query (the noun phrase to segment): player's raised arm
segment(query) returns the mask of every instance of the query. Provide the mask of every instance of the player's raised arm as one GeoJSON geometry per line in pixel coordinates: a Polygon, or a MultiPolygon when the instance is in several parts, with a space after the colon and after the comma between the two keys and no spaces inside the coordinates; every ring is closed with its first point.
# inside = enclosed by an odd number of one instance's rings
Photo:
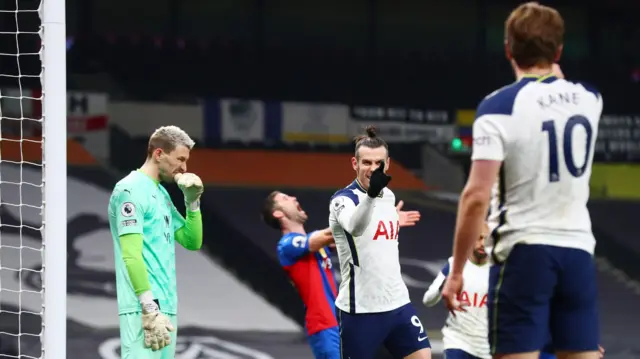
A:
{"type": "Polygon", "coordinates": [[[143,304],[146,297],[150,303],[154,299],[151,289],[146,266],[143,259],[143,243],[144,239],[143,235],[144,211],[140,201],[135,198],[130,189],[120,189],[118,194],[114,194],[118,211],[116,217],[118,233],[122,256],[128,274],[135,293],[143,304]]]}
{"type": "Polygon", "coordinates": [[[367,197],[356,205],[350,198],[343,196],[336,196],[331,203],[331,210],[334,214],[338,222],[345,231],[357,237],[361,235],[370,222],[374,206],[373,203],[375,198],[367,197]]]}
{"type": "Polygon", "coordinates": [[[450,269],[450,265],[451,257],[449,259],[443,268],[438,274],[423,296],[423,304],[428,307],[431,307],[437,304],[441,299],[443,286],[450,269]]]}
{"type": "MultiPolygon", "coordinates": [[[[339,191],[332,199],[330,203],[330,211],[342,228],[347,232],[353,235],[357,235],[358,232],[354,233],[355,221],[352,221],[356,210],[356,203],[360,204],[359,199],[346,191],[339,191]]],[[[371,212],[373,207],[373,199],[367,197],[362,206],[361,212],[364,212],[366,219],[366,212],[371,212]]],[[[363,213],[359,214],[361,218],[363,213]]],[[[359,228],[360,232],[363,228],[359,228]]]]}
{"type": "Polygon", "coordinates": [[[204,189],[201,179],[196,175],[192,173],[185,173],[175,175],[176,182],[184,194],[186,211],[186,221],[174,207],[173,210],[173,220],[175,231],[175,240],[179,243],[186,249],[191,250],[197,250],[201,248],[203,240],[203,231],[202,216],[200,210],[200,197],[204,189]]]}
{"type": "Polygon", "coordinates": [[[202,216],[200,211],[191,211],[187,208],[186,219],[184,218],[175,209],[174,218],[174,223],[178,222],[177,218],[182,219],[183,225],[175,231],[175,240],[183,247],[188,250],[198,250],[202,247],[203,239],[203,231],[202,216]]]}
{"type": "Polygon", "coordinates": [[[346,190],[344,194],[338,193],[331,202],[330,210],[332,211],[336,219],[343,229],[354,236],[360,236],[368,226],[372,216],[375,200],[392,178],[384,173],[385,167],[384,159],[372,173],[367,191],[367,196],[361,201],[354,201],[353,195],[349,195],[346,190]]]}

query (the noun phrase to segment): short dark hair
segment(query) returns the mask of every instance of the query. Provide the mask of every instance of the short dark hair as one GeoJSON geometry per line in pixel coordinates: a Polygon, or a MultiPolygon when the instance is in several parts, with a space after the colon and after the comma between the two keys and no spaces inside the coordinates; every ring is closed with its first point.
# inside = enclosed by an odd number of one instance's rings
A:
{"type": "Polygon", "coordinates": [[[382,138],[377,135],[377,130],[375,126],[370,126],[365,127],[365,134],[356,136],[354,139],[355,145],[355,157],[358,158],[359,156],[358,152],[359,148],[363,146],[374,149],[376,148],[383,147],[388,151],[388,146],[386,142],[382,138]]]}
{"type": "Polygon", "coordinates": [[[261,216],[264,222],[269,226],[275,229],[281,229],[280,222],[278,218],[274,217],[273,213],[276,208],[276,203],[275,198],[280,192],[276,190],[270,193],[266,198],[263,204],[261,212],[261,216]]]}
{"type": "Polygon", "coordinates": [[[536,66],[548,66],[553,64],[563,43],[565,28],[563,18],[556,9],[541,5],[536,2],[529,2],[519,6],[513,10],[505,23],[505,40],[513,59],[520,68],[530,68],[536,66]]]}

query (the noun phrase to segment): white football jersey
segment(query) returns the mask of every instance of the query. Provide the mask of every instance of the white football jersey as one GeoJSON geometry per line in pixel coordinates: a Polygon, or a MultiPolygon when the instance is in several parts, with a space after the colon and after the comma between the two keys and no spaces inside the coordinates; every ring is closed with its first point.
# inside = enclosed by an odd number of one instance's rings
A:
{"type": "Polygon", "coordinates": [[[587,204],[589,197],[589,182],[599,122],[603,106],[602,98],[599,93],[588,87],[551,76],[539,77],[526,77],[487,96],[479,105],[473,127],[473,145],[472,160],[493,160],[502,162],[501,171],[494,188],[488,221],[492,234],[487,246],[493,248],[493,259],[503,262],[515,243],[541,244],[581,249],[593,253],[595,246],[587,204]]]}
{"type": "MultiPolygon", "coordinates": [[[[458,349],[479,358],[487,359],[491,358],[488,336],[488,314],[487,309],[489,274],[490,264],[478,265],[468,260],[465,265],[463,272],[463,288],[459,299],[466,304],[466,312],[457,312],[455,317],[449,314],[442,330],[444,349],[458,349]]],[[[424,295],[423,303],[428,306],[433,306],[441,300],[441,291],[453,261],[452,256],[424,295]]]]}
{"type": "Polygon", "coordinates": [[[331,199],[330,208],[329,223],[335,242],[340,263],[341,281],[336,303],[337,308],[349,313],[373,313],[394,310],[410,302],[408,290],[402,278],[399,257],[398,239],[399,219],[395,206],[395,196],[391,190],[384,188],[381,196],[373,200],[374,206],[370,221],[360,236],[355,236],[345,230],[359,203],[368,199],[366,193],[355,180],[351,185],[337,192],[331,199]]]}

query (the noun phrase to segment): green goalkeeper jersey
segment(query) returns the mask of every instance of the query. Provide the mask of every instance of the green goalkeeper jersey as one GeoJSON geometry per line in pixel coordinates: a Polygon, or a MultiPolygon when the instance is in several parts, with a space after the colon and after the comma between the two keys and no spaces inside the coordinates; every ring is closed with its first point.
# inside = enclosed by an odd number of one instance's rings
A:
{"type": "Polygon", "coordinates": [[[134,313],[142,310],[123,257],[122,239],[126,241],[128,237],[120,238],[125,235],[142,235],[142,259],[146,268],[150,286],[154,297],[159,303],[161,311],[168,314],[177,314],[178,299],[177,292],[175,262],[175,232],[185,225],[185,220],[174,206],[168,193],[164,187],[146,175],[138,171],[133,171],[117,183],[110,198],[108,211],[110,227],[114,244],[118,308],[119,314],[134,313]]]}

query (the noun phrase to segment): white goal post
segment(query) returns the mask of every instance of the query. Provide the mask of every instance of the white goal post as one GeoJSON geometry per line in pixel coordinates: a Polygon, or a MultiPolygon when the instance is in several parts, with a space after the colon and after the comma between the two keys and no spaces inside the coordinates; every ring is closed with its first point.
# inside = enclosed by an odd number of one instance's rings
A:
{"type": "Polygon", "coordinates": [[[66,359],[67,335],[67,112],[65,0],[2,0],[0,7],[0,357],[27,359],[66,359]]]}
{"type": "Polygon", "coordinates": [[[42,45],[41,49],[42,72],[41,76],[43,101],[42,109],[43,129],[42,133],[43,161],[43,278],[43,317],[42,358],[47,359],[66,359],[67,295],[67,131],[66,56],[65,0],[42,0],[40,7],[42,45]]]}

